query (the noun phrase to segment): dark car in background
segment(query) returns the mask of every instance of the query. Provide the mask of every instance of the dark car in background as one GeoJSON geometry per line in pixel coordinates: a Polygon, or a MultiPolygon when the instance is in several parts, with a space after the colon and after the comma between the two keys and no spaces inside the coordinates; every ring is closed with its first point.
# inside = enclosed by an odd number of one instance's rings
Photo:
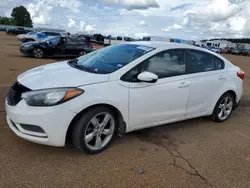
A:
{"type": "Polygon", "coordinates": [[[79,40],[75,38],[67,37],[63,37],[57,36],[59,37],[55,37],[47,39],[42,41],[30,42],[23,43],[20,47],[20,52],[25,55],[31,56],[36,58],[40,58],[48,56],[80,56],[93,51],[94,49],[92,44],[87,41],[79,40]]]}
{"type": "Polygon", "coordinates": [[[9,29],[5,32],[10,35],[14,35],[25,34],[33,30],[29,30],[22,27],[17,27],[9,29]]]}
{"type": "Polygon", "coordinates": [[[242,51],[242,55],[245,56],[250,56],[250,49],[245,49],[242,51]]]}

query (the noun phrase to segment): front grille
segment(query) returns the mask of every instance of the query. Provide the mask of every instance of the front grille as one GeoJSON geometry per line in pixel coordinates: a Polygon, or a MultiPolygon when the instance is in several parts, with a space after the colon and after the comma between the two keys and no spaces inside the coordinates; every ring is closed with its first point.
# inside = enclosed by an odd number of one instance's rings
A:
{"type": "Polygon", "coordinates": [[[24,86],[18,82],[15,82],[9,89],[7,98],[7,102],[10,106],[14,106],[18,104],[21,100],[21,96],[23,92],[31,91],[32,90],[24,86]]]}

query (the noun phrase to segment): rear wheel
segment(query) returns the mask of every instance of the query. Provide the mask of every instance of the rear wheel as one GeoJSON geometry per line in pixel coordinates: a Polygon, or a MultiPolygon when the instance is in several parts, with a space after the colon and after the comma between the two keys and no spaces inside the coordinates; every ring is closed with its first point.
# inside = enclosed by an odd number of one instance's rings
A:
{"type": "Polygon", "coordinates": [[[234,96],[230,93],[225,93],[225,94],[221,96],[221,97],[218,101],[213,112],[212,117],[214,121],[219,122],[223,122],[227,120],[231,114],[234,106],[234,100],[235,102],[234,96]]]}
{"type": "Polygon", "coordinates": [[[36,58],[42,58],[44,54],[42,49],[38,48],[37,48],[33,50],[33,56],[36,58]]]}
{"type": "Polygon", "coordinates": [[[112,110],[106,107],[102,106],[91,109],[85,113],[80,117],[76,123],[73,128],[72,135],[73,145],[81,151],[83,151],[91,154],[95,154],[100,152],[107,148],[113,139],[114,135],[115,135],[116,125],[116,119],[115,115],[112,110]]]}

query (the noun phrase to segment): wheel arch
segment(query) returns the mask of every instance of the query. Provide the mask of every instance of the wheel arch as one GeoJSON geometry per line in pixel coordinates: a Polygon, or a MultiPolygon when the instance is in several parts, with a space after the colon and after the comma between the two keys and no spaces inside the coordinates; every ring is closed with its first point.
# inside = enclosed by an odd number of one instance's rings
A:
{"type": "Polygon", "coordinates": [[[234,103],[233,107],[234,109],[237,104],[237,100],[236,102],[237,98],[237,96],[236,92],[232,89],[228,89],[228,90],[219,95],[216,100],[214,105],[213,106],[213,111],[215,108],[217,103],[222,96],[227,93],[231,93],[233,95],[234,99],[234,103]]]}
{"type": "Polygon", "coordinates": [[[94,104],[89,106],[78,113],[76,115],[72,120],[70,123],[66,133],[66,138],[65,143],[71,140],[72,133],[72,129],[75,123],[80,117],[80,116],[88,111],[93,108],[99,107],[100,106],[104,106],[109,108],[116,114],[117,120],[116,119],[118,127],[116,129],[116,134],[121,137],[126,133],[127,129],[127,125],[120,110],[118,110],[115,106],[105,103],[100,103],[98,104],[94,104]]]}

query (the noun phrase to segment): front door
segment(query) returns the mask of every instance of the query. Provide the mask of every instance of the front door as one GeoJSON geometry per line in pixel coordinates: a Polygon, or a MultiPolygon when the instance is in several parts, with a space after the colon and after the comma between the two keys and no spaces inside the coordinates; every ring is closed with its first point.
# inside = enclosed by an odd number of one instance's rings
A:
{"type": "Polygon", "coordinates": [[[188,100],[191,82],[189,78],[189,75],[185,75],[186,66],[184,59],[184,51],[180,49],[173,50],[169,50],[159,53],[147,60],[143,62],[139,65],[141,72],[146,71],[151,72],[157,75],[159,79],[156,83],[134,82],[130,82],[129,119],[130,125],[133,129],[137,129],[160,124],[176,119],[184,117],[186,112],[186,107],[188,100]]]}

